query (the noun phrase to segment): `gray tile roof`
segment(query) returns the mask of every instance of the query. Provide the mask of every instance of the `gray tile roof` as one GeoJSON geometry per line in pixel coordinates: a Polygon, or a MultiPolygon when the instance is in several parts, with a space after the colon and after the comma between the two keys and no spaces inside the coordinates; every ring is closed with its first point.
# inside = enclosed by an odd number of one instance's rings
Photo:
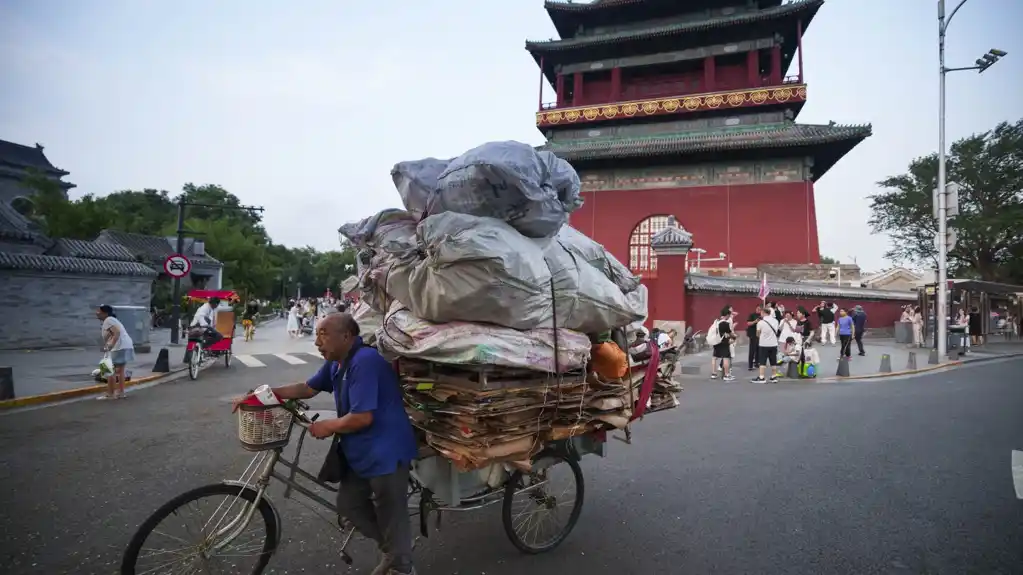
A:
{"type": "Polygon", "coordinates": [[[35,243],[46,243],[46,239],[37,226],[19,213],[9,204],[0,200],[0,238],[35,243]]]}
{"type": "Polygon", "coordinates": [[[83,258],[0,252],[0,269],[21,271],[50,272],[96,275],[152,277],[159,275],[155,270],[141,263],[133,262],[112,261],[83,258]]]}
{"type": "MultiPolygon", "coordinates": [[[[916,301],[918,296],[913,292],[846,287],[822,284],[773,280],[768,277],[768,283],[771,294],[811,297],[874,300],[916,301]]],[[[686,278],[686,288],[697,291],[758,294],[760,287],[760,280],[755,278],[737,278],[689,273],[686,278]]]]}
{"type": "MultiPolygon", "coordinates": [[[[160,236],[150,236],[107,229],[102,231],[94,242],[101,243],[112,243],[121,245],[137,256],[158,266],[162,266],[167,256],[173,255],[174,251],[167,238],[160,236]]],[[[193,264],[201,264],[213,266],[222,266],[221,262],[209,255],[201,256],[196,256],[190,249],[191,244],[187,240],[185,254],[193,264]]]]}
{"type": "Polygon", "coordinates": [[[593,46],[612,44],[627,41],[651,38],[679,36],[705,30],[759,22],[804,13],[804,17],[813,15],[825,0],[798,0],[791,3],[754,12],[714,17],[698,21],[666,24],[589,36],[578,36],[559,40],[537,41],[526,41],[526,47],[530,52],[543,53],[593,46]]]}
{"type": "Polygon", "coordinates": [[[66,174],[68,173],[57,168],[48,160],[43,152],[43,147],[37,144],[34,146],[27,146],[3,140],[0,140],[0,162],[23,168],[31,168],[46,172],[66,174]]]}
{"type": "Polygon", "coordinates": [[[56,240],[46,255],[73,257],[100,260],[128,262],[137,262],[138,258],[127,248],[119,244],[108,242],[100,242],[62,238],[56,240]]]}

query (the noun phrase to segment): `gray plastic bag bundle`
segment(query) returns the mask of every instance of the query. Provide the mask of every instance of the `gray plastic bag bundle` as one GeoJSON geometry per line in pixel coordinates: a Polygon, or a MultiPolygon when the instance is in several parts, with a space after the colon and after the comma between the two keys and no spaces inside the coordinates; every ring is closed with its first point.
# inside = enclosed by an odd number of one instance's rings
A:
{"type": "Polygon", "coordinates": [[[501,220],[451,212],[428,216],[418,226],[419,249],[426,257],[416,265],[409,278],[409,307],[415,316],[436,323],[459,321],[491,323],[517,329],[530,329],[549,321],[551,316],[550,274],[540,246],[501,220]]]}
{"type": "Polygon", "coordinates": [[[408,277],[419,258],[416,249],[416,219],[404,210],[388,209],[363,220],[341,226],[338,231],[360,250],[356,258],[360,298],[376,312],[385,312],[394,298],[408,305],[408,277]]]}
{"type": "Polygon", "coordinates": [[[617,285],[604,276],[603,272],[590,264],[556,238],[548,243],[544,251],[544,258],[554,280],[554,295],[556,304],[557,326],[585,333],[600,333],[616,327],[625,326],[644,317],[633,307],[617,285]]]}
{"type": "Polygon", "coordinates": [[[430,204],[438,186],[438,179],[448,166],[451,160],[442,160],[434,158],[426,158],[421,160],[401,162],[395,165],[391,172],[392,179],[406,209],[410,213],[417,219],[421,219],[427,215],[430,204]]]}
{"type": "Polygon", "coordinates": [[[640,278],[631,273],[631,271],[601,245],[592,239],[567,224],[558,231],[557,239],[563,247],[592,266],[601,271],[605,277],[614,282],[623,293],[630,293],[637,289],[641,284],[640,278]]]}
{"type": "Polygon", "coordinates": [[[488,143],[468,151],[450,162],[438,178],[437,189],[430,202],[429,215],[452,212],[499,219],[508,223],[525,236],[533,238],[550,238],[567,222],[569,214],[581,206],[579,177],[570,164],[548,152],[538,152],[528,145],[520,142],[507,141],[488,143]]]}

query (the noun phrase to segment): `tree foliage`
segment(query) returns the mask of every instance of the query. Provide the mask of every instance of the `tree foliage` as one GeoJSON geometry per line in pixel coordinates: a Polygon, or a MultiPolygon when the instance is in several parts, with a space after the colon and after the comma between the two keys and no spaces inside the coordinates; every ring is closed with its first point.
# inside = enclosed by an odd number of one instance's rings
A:
{"type": "Polygon", "coordinates": [[[820,255],[820,263],[823,265],[836,265],[841,264],[839,260],[826,256],[820,255]]]}
{"type": "MultiPolygon", "coordinates": [[[[1003,122],[990,131],[955,141],[946,160],[947,181],[958,183],[962,188],[959,195],[959,215],[949,220],[949,226],[957,231],[957,244],[948,254],[950,275],[1011,283],[1023,283],[1023,145],[1023,119],[1013,124],[1003,122]]],[[[885,190],[872,196],[870,224],[875,232],[887,233],[892,240],[892,248],[884,255],[893,262],[918,264],[933,268],[937,266],[937,251],[934,241],[938,225],[933,215],[932,192],[937,187],[938,165],[937,153],[913,160],[906,174],[890,177],[878,183],[885,190]]]]}
{"type": "MultiPolygon", "coordinates": [[[[303,294],[319,294],[329,289],[337,293],[341,281],[354,273],[355,254],[351,249],[321,252],[311,247],[290,248],[274,244],[263,226],[260,212],[242,209],[239,198],[219,186],[186,184],[178,196],[173,197],[166,191],[151,189],[118,191],[102,197],[87,195],[75,201],[68,201],[58,183],[38,175],[30,175],[25,183],[34,191],[27,216],[51,237],[92,240],[105,229],[149,235],[174,236],[177,228],[177,201],[182,198],[188,203],[203,205],[186,207],[185,228],[188,236],[203,239],[208,253],[224,263],[224,286],[249,296],[276,300],[285,295],[295,296],[300,283],[303,294]]],[[[161,302],[170,297],[158,288],[153,298],[161,302]]]]}

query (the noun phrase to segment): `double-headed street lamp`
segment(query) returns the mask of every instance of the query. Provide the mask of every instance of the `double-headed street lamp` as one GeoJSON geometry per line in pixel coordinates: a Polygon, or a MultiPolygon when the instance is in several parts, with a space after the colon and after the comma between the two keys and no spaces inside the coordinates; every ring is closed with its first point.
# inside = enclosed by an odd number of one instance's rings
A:
{"type": "Polygon", "coordinates": [[[939,127],[937,204],[938,212],[938,253],[937,304],[935,312],[935,320],[937,336],[937,351],[940,358],[947,354],[947,318],[948,296],[947,273],[947,257],[949,246],[947,220],[948,192],[946,184],[945,121],[946,94],[945,79],[947,73],[956,71],[975,70],[982,73],[1007,53],[1001,50],[993,49],[976,61],[976,65],[968,67],[952,68],[945,67],[945,39],[947,28],[954,16],[967,0],[961,0],[945,19],[945,0],[938,0],[939,40],[939,127]]]}

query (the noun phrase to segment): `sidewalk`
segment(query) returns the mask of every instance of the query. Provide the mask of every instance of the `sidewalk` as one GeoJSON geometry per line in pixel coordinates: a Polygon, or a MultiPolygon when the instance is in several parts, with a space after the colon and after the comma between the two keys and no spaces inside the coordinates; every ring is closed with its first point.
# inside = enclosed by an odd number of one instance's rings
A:
{"type": "MultiPolygon", "coordinates": [[[[910,352],[915,353],[917,371],[937,368],[928,364],[930,349],[926,348],[921,349],[895,343],[895,339],[879,338],[868,339],[864,338],[865,357],[858,356],[855,341],[853,345],[853,356],[849,363],[850,378],[865,377],[876,377],[881,375],[881,357],[886,354],[891,357],[891,369],[893,373],[907,371],[910,352]]],[[[975,347],[957,362],[943,357],[940,365],[953,365],[975,361],[1023,354],[1023,341],[997,342],[975,347]]],[[[711,372],[711,351],[707,350],[681,358],[679,371],[681,380],[709,379],[711,372]]],[[[818,379],[834,378],[837,372],[839,349],[838,345],[825,345],[815,342],[815,347],[822,358],[818,379]]],[[[740,381],[751,379],[757,373],[748,371],[748,347],[740,344],[736,350],[737,357],[733,359],[733,375],[740,381]]]]}
{"type": "MultiPolygon", "coordinates": [[[[82,348],[71,348],[33,351],[9,350],[0,351],[0,365],[13,367],[15,397],[20,398],[96,385],[97,381],[90,375],[104,355],[98,347],[94,349],[82,348]]],[[[134,379],[155,375],[152,371],[161,348],[168,347],[171,372],[183,367],[184,346],[169,347],[169,328],[151,331],[151,351],[147,353],[136,353],[136,359],[126,367],[134,379]]]]}

